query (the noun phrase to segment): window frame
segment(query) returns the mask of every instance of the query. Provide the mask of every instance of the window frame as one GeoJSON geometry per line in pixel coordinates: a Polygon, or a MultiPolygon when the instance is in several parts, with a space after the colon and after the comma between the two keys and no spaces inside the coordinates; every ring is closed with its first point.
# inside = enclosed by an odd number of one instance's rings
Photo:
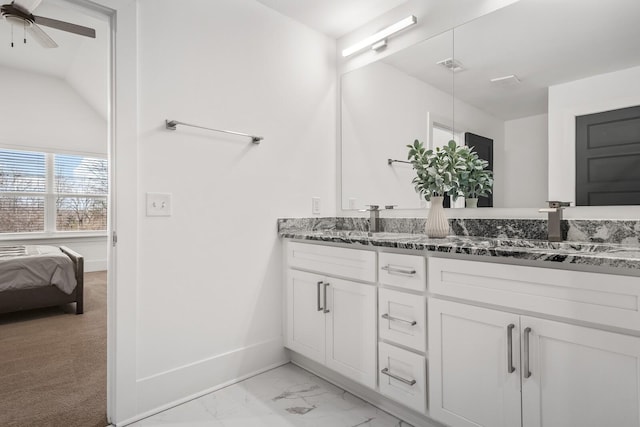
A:
{"type": "Polygon", "coordinates": [[[108,212],[105,230],[56,230],[57,210],[57,199],[67,197],[87,197],[99,199],[104,199],[109,207],[110,191],[103,195],[99,194],[55,193],[55,155],[79,156],[83,157],[108,160],[107,154],[69,151],[45,150],[41,148],[8,146],[2,145],[0,150],[5,150],[40,153],[45,155],[45,175],[46,187],[44,192],[0,192],[1,196],[24,197],[42,197],[44,201],[44,230],[31,232],[14,232],[0,233],[0,241],[59,239],[93,237],[102,237],[108,235],[108,212]]]}

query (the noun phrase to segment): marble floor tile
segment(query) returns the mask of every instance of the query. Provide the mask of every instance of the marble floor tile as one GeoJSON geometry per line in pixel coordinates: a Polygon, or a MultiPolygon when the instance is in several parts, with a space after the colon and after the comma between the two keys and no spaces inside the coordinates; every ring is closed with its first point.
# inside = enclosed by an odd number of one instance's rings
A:
{"type": "Polygon", "coordinates": [[[168,410],[133,424],[132,427],[149,427],[153,426],[172,427],[182,426],[205,427],[312,427],[411,427],[410,425],[367,403],[351,394],[292,364],[287,364],[168,410]]]}

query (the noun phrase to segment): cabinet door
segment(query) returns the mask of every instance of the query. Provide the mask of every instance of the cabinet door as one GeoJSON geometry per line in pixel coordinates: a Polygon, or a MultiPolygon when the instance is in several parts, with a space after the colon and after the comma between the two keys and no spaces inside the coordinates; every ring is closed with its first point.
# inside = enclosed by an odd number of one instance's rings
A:
{"type": "Polygon", "coordinates": [[[327,287],[327,305],[329,312],[327,318],[327,342],[326,365],[330,368],[346,376],[371,388],[376,387],[376,309],[375,286],[331,278],[327,287]]]}
{"type": "Polygon", "coordinates": [[[288,270],[287,277],[287,288],[286,292],[287,304],[286,324],[287,328],[286,345],[290,349],[321,363],[325,362],[325,323],[324,302],[322,293],[323,281],[323,276],[294,270],[288,270]]]}
{"type": "Polygon", "coordinates": [[[639,413],[640,367],[640,338],[523,316],[521,320],[522,334],[522,375],[523,427],[558,427],[571,426],[590,427],[613,426],[620,427],[640,425],[639,413]],[[525,371],[529,362],[529,374],[525,371]]]}
{"type": "Polygon", "coordinates": [[[521,425],[519,333],[519,315],[431,298],[428,303],[429,393],[429,406],[430,416],[452,427],[465,426],[512,427],[521,425]]]}

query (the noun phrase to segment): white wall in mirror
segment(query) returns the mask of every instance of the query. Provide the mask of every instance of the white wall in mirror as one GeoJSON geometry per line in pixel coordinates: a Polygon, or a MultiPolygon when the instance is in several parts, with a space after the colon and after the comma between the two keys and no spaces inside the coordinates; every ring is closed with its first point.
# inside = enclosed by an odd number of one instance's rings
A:
{"type": "Polygon", "coordinates": [[[522,118],[505,121],[504,126],[505,133],[504,156],[500,168],[503,172],[499,176],[503,184],[501,192],[496,192],[495,198],[497,206],[509,208],[545,206],[547,200],[548,180],[548,169],[547,165],[548,149],[547,139],[548,131],[548,114],[540,114],[522,118]]]}
{"type": "MultiPolygon", "coordinates": [[[[342,104],[342,209],[363,209],[367,204],[390,205],[417,208],[425,207],[411,184],[413,172],[411,165],[402,163],[388,164],[388,159],[407,160],[407,146],[416,139],[427,141],[429,114],[436,115],[451,122],[453,104],[450,94],[427,84],[383,61],[379,61],[342,76],[341,86],[342,104]]],[[[448,55],[452,42],[450,33],[427,42],[437,51],[445,50],[443,55],[448,55]]]]}
{"type": "MultiPolygon", "coordinates": [[[[341,84],[342,92],[342,205],[343,210],[362,209],[369,204],[386,205],[396,205],[401,209],[418,209],[427,207],[426,202],[419,197],[411,183],[414,174],[411,165],[400,163],[388,164],[388,159],[407,160],[408,147],[416,138],[433,148],[433,126],[453,129],[446,140],[455,139],[462,145],[463,130],[492,138],[497,145],[502,146],[504,138],[503,122],[464,102],[456,101],[455,110],[455,121],[460,127],[454,126],[453,99],[451,95],[453,79],[450,71],[436,63],[452,56],[452,32],[446,32],[402,52],[343,75],[341,84]]],[[[495,185],[502,187],[501,181],[495,185]]]]}
{"type": "MultiPolygon", "coordinates": [[[[426,203],[416,193],[411,182],[414,173],[411,165],[402,163],[388,164],[388,159],[407,160],[407,145],[418,139],[431,146],[429,123],[437,122],[452,123],[452,98],[449,94],[408,75],[382,61],[344,75],[342,82],[342,209],[362,209],[368,204],[396,205],[404,209],[417,209],[426,207],[426,203]]],[[[467,124],[467,129],[483,135],[491,135],[497,143],[502,143],[504,130],[501,122],[471,106],[458,103],[456,115],[467,124]]]]}
{"type": "MultiPolygon", "coordinates": [[[[612,0],[605,4],[597,0],[520,0],[455,28],[455,51],[451,55],[462,63],[466,70],[455,74],[455,131],[467,131],[494,139],[494,205],[495,213],[474,212],[473,216],[495,215],[506,216],[504,209],[524,209],[531,218],[550,199],[575,201],[575,116],[640,104],[638,75],[626,69],[640,65],[640,28],[634,22],[640,14],[640,3],[635,0],[612,0]],[[513,86],[501,86],[491,83],[491,79],[512,74],[519,76],[520,84],[513,86]],[[466,108],[473,108],[476,114],[487,118],[480,127],[460,112],[466,108]],[[621,74],[610,77],[597,77],[611,72],[621,74]],[[579,83],[586,78],[595,79],[579,83]]],[[[432,61],[427,52],[417,50],[419,44],[379,55],[379,61],[391,65],[436,90],[452,94],[451,85],[441,76],[425,73],[425,64],[432,61]]],[[[366,177],[368,162],[360,162],[356,168],[351,169],[350,156],[369,156],[350,147],[342,135],[342,209],[350,209],[349,198],[358,200],[357,191],[348,186],[355,181],[351,173],[366,177]]],[[[635,207],[608,209],[588,207],[571,211],[582,217],[626,217],[636,215],[635,207]]],[[[384,204],[393,197],[375,194],[373,190],[387,188],[392,179],[368,188],[366,197],[384,204]]],[[[394,124],[387,114],[384,121],[375,121],[376,134],[385,134],[387,142],[393,134],[382,126],[394,124]]],[[[375,182],[381,174],[389,174],[383,161],[374,167],[383,169],[362,182],[375,182]]],[[[424,112],[414,113],[397,102],[393,114],[400,116],[399,107],[407,115],[423,116],[424,112]]],[[[422,204],[404,204],[400,201],[393,201],[402,208],[418,209],[422,204]]],[[[371,64],[343,76],[344,81],[352,78],[371,64]]],[[[369,104],[367,108],[380,114],[387,108],[369,104]]],[[[396,139],[413,140],[404,129],[396,139]]],[[[429,140],[429,123],[422,137],[429,140]]],[[[349,129],[351,135],[359,134],[360,129],[349,129]]],[[[393,177],[398,184],[401,176],[397,174],[393,177]]],[[[368,61],[375,53],[366,53],[368,61]]],[[[436,107],[430,110],[435,114],[440,110],[436,107]]],[[[351,116],[360,114],[350,109],[351,116]]],[[[411,172],[406,183],[410,187],[411,172]]],[[[456,215],[467,215],[459,210],[456,215]]]]}

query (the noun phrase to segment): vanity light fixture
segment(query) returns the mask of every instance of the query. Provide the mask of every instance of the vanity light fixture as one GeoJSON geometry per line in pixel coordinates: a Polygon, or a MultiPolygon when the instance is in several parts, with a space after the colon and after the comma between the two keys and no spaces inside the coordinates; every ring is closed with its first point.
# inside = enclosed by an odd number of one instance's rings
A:
{"type": "Polygon", "coordinates": [[[347,48],[342,51],[342,56],[347,57],[364,49],[371,46],[371,49],[378,50],[386,46],[387,42],[386,39],[392,35],[409,27],[416,24],[418,19],[412,15],[378,32],[347,48]]]}

